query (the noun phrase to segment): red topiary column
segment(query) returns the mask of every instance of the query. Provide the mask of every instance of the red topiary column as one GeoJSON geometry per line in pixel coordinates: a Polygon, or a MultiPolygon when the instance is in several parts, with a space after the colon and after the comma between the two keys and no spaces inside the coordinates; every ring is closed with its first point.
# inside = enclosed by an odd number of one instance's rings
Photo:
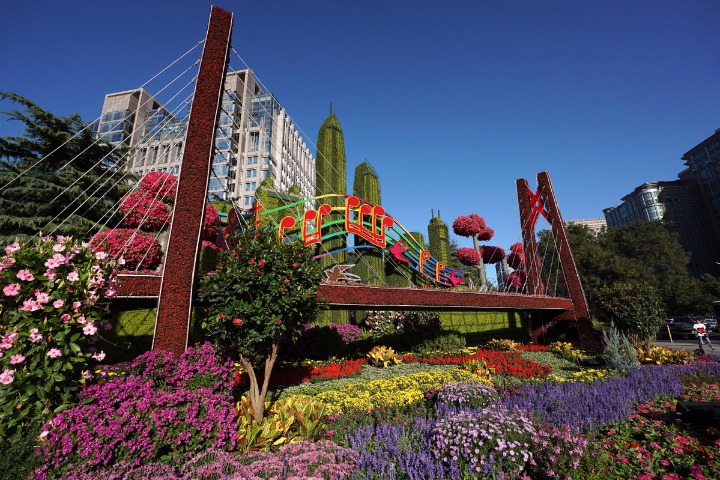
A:
{"type": "Polygon", "coordinates": [[[159,296],[153,349],[169,351],[179,354],[186,351],[195,279],[198,262],[204,211],[214,145],[216,124],[221,104],[228,61],[232,23],[232,14],[216,7],[212,7],[208,29],[201,61],[187,132],[185,148],[167,249],[167,253],[159,296]]]}

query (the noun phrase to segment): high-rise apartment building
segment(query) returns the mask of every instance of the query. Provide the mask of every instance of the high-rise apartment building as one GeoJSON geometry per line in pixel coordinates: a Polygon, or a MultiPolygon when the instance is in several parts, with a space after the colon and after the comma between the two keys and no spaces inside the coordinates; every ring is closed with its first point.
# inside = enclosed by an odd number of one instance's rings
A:
{"type": "Polygon", "coordinates": [[[678,174],[678,180],[645,183],[623,198],[623,204],[603,210],[609,227],[618,226],[645,221],[665,220],[678,235],[680,242],[684,249],[692,255],[688,269],[692,275],[699,276],[707,272],[720,279],[720,128],[715,133],[694,147],[682,156],[687,168],[678,174]]]}
{"type": "MultiPolygon", "coordinates": [[[[251,71],[242,70],[228,73],[216,132],[215,151],[208,193],[210,199],[232,199],[244,210],[251,208],[256,188],[264,178],[272,178],[278,191],[288,191],[291,186],[297,185],[303,197],[312,197],[315,193],[315,160],[292,120],[273,94],[262,91],[251,71]]],[[[180,173],[189,109],[184,109],[185,114],[174,114],[144,89],[106,94],[101,117],[97,127],[97,135],[111,142],[129,146],[131,150],[127,168],[134,173],[141,175],[154,171],[180,173]]]]}
{"type": "Polygon", "coordinates": [[[632,192],[622,198],[622,203],[614,207],[607,208],[603,210],[608,227],[618,227],[626,224],[660,220],[663,218],[664,210],[663,204],[658,200],[660,189],[658,182],[647,182],[638,187],[632,192]]]}

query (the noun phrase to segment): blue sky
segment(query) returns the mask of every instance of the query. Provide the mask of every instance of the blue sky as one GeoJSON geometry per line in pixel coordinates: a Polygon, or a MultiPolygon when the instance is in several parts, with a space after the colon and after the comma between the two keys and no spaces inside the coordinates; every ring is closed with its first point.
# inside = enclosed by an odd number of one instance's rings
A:
{"type": "MultiPolygon", "coordinates": [[[[411,0],[219,2],[214,4],[235,13],[233,46],[314,143],[331,101],[344,131],[350,184],[355,166],[367,158],[380,175],[383,207],[408,229],[425,232],[432,208],[450,225],[455,216],[478,212],[497,233],[493,243],[505,248],[520,239],[515,179],[526,177],[534,188],[536,172],[549,171],[564,219],[596,218],[643,182],[675,179],[684,166],[680,156],[720,128],[720,28],[720,3],[715,0],[511,1],[411,0]]],[[[57,115],[79,114],[89,122],[98,117],[105,93],[136,88],[204,37],[211,4],[198,1],[34,1],[0,0],[0,90],[17,92],[57,115]]],[[[0,135],[17,134],[13,126],[1,120],[0,135]]],[[[3,102],[2,111],[13,107],[3,102]]]]}

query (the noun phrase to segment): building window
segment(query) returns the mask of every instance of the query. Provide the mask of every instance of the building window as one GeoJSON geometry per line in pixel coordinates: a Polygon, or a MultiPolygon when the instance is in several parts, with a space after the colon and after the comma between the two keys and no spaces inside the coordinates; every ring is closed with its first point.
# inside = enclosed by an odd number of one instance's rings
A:
{"type": "Polygon", "coordinates": [[[247,196],[247,197],[244,198],[244,205],[246,206],[250,206],[252,203],[252,197],[247,196]]]}
{"type": "Polygon", "coordinates": [[[253,169],[248,169],[247,172],[246,177],[250,178],[252,177],[256,177],[257,175],[257,169],[253,169]]]}
{"type": "Polygon", "coordinates": [[[256,189],[256,182],[246,182],[245,185],[245,190],[246,192],[253,191],[256,189]]]}
{"type": "Polygon", "coordinates": [[[249,150],[252,151],[257,151],[259,148],[259,132],[250,132],[249,143],[249,150]]]}

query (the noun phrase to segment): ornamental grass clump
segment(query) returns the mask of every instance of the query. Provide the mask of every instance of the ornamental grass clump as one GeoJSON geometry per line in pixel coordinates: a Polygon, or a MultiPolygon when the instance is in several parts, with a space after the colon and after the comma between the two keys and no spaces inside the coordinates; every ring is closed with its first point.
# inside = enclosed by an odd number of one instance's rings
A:
{"type": "Polygon", "coordinates": [[[115,296],[113,270],[116,264],[105,252],[93,253],[87,244],[65,236],[38,238],[25,246],[15,242],[5,247],[5,255],[0,258],[0,372],[0,441],[14,435],[21,435],[31,424],[47,422],[54,413],[75,404],[75,395],[86,377],[89,365],[104,358],[105,353],[91,351],[101,329],[112,328],[106,318],[109,299],[115,296]]]}
{"type": "Polygon", "coordinates": [[[493,406],[481,410],[463,411],[438,420],[432,431],[431,437],[435,456],[447,465],[456,461],[462,470],[467,469],[469,476],[485,478],[512,478],[520,474],[532,459],[532,440],[535,433],[535,429],[525,413],[519,410],[493,406]]]}

